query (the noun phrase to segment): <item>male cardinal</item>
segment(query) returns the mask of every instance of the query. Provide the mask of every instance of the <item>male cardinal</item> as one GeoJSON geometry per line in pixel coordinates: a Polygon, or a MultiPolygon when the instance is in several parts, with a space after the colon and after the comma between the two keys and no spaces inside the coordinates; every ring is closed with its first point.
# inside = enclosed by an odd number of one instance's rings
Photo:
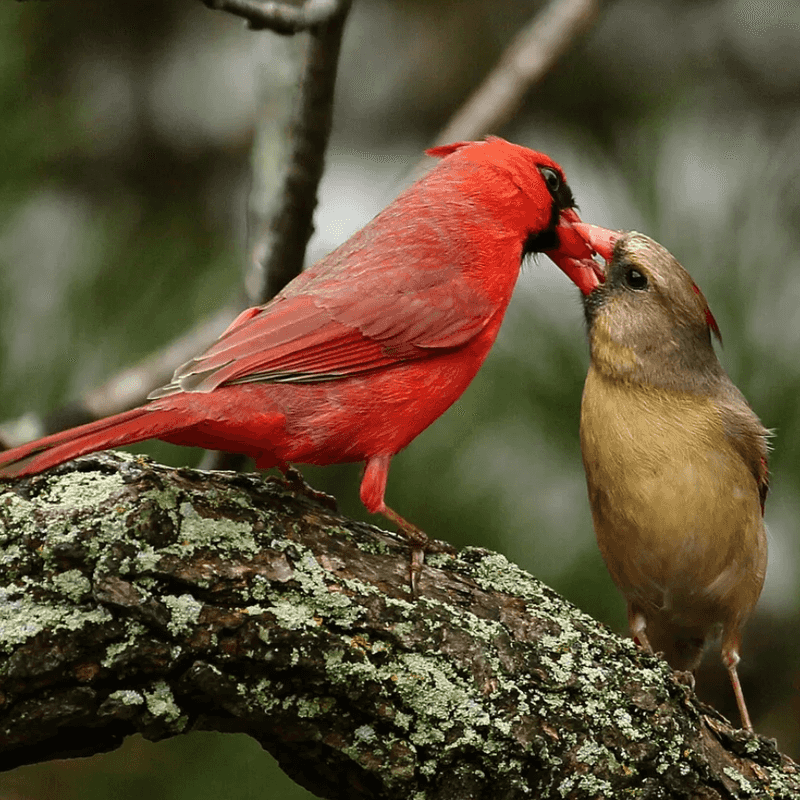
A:
{"type": "Polygon", "coordinates": [[[612,577],[627,600],[629,624],[634,637],[648,652],[661,651],[674,670],[696,670],[707,638],[717,629],[722,629],[722,659],[730,676],[744,728],[753,731],[737,674],[741,628],[760,597],[768,554],[762,513],[768,488],[767,431],[716,359],[711,337],[720,333],[704,297],[684,268],[661,245],[638,233],[616,234],[595,229],[593,245],[610,262],[606,281],[583,298],[592,358],[582,398],[580,436],[594,526],[599,546],[612,577]]]}
{"type": "Polygon", "coordinates": [[[393,520],[412,543],[412,589],[422,563],[427,536],[384,504],[384,496],[390,460],[460,397],[480,367],[496,337],[526,253],[544,252],[586,293],[603,277],[587,241],[573,226],[580,221],[561,167],[545,155],[492,136],[481,143],[461,142],[427,151],[442,160],[348,241],[292,281],[269,304],[245,310],[206,352],[177,369],[170,384],[151,393],[146,405],[0,453],[0,477],[34,473],[86,453],[154,438],[185,445],[239,452],[254,457],[258,468],[277,467],[286,473],[291,462],[322,465],[366,461],[359,495],[367,509],[393,520]]]}

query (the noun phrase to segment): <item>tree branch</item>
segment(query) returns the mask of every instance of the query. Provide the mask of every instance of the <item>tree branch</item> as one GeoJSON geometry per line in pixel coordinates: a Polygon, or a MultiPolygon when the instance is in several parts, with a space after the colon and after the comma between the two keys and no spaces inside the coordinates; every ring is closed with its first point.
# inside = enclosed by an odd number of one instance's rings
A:
{"type": "Polygon", "coordinates": [[[203,0],[204,4],[211,9],[224,11],[244,18],[250,27],[256,30],[268,29],[282,35],[292,35],[325,24],[341,13],[345,6],[349,6],[350,0],[304,0],[301,5],[293,5],[287,2],[282,3],[271,0],[203,0]]]}
{"type": "Polygon", "coordinates": [[[339,0],[336,15],[312,30],[304,72],[302,76],[298,107],[291,127],[292,145],[279,206],[269,222],[261,222],[261,234],[256,237],[252,260],[263,276],[257,304],[264,304],[302,271],[307,244],[313,232],[313,214],[317,204],[317,190],[324,170],[325,156],[332,125],[335,84],[343,32],[351,0],[339,0]]]}
{"type": "MultiPolygon", "coordinates": [[[[313,232],[313,215],[317,205],[317,190],[324,171],[325,156],[332,127],[335,85],[344,26],[351,4],[351,0],[339,0],[335,4],[336,13],[324,22],[311,28],[309,44],[304,71],[300,83],[300,96],[292,124],[291,147],[277,206],[270,219],[256,221],[257,229],[252,246],[251,269],[257,277],[258,289],[252,303],[258,305],[266,303],[302,271],[308,242],[313,232]]],[[[207,455],[202,465],[214,469],[242,470],[248,459],[241,454],[216,451],[207,455]]],[[[304,8],[314,5],[309,0],[304,8]]]]}
{"type": "Polygon", "coordinates": [[[735,731],[674,678],[665,664],[636,650],[499,555],[472,547],[457,555],[430,556],[421,576],[422,599],[412,602],[406,583],[408,548],[394,535],[346,519],[260,476],[167,469],[137,457],[109,454],[87,457],[39,475],[0,486],[0,594],[0,748],[3,767],[112,749],[134,731],[153,741],[197,728],[247,732],[272,753],[291,776],[315,793],[330,798],[487,797],[618,797],[636,792],[636,796],[726,798],[750,793],[797,798],[800,782],[795,766],[767,740],[735,731]]]}
{"type": "Polygon", "coordinates": [[[526,92],[547,74],[561,55],[588,27],[598,11],[598,0],[551,0],[512,41],[493,70],[452,118],[436,138],[435,144],[440,145],[456,141],[477,139],[501,128],[518,108],[526,92]]]}

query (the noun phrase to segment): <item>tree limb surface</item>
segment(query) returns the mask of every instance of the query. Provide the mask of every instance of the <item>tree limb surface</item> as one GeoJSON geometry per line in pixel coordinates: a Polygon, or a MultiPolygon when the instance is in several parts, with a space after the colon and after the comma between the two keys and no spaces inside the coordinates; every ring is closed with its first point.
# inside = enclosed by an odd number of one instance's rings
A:
{"type": "Polygon", "coordinates": [[[800,796],[800,774],[771,741],[734,730],[674,677],[666,664],[637,650],[496,553],[480,549],[428,556],[416,602],[408,594],[408,547],[395,535],[348,519],[288,489],[277,479],[161,467],[139,456],[105,454],[85,457],[42,475],[0,483],[0,764],[3,768],[114,749],[132,732],[154,741],[195,729],[247,732],[275,756],[289,775],[319,796],[334,798],[711,798],[800,796]]]}

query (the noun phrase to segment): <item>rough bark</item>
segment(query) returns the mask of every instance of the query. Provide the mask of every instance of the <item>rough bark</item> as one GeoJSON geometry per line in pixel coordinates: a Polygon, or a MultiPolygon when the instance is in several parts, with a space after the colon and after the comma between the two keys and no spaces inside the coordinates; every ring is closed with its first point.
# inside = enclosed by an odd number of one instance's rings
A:
{"type": "Polygon", "coordinates": [[[154,740],[200,728],[249,733],[271,752],[294,779],[321,796],[335,798],[397,798],[800,797],[800,774],[771,742],[733,729],[676,680],[663,662],[644,655],[496,553],[475,549],[429,556],[421,577],[422,597],[413,602],[407,586],[407,547],[394,535],[350,520],[261,476],[165,468],[138,457],[109,454],[84,458],[41,475],[0,484],[0,764],[5,767],[112,749],[134,731],[154,740]]]}

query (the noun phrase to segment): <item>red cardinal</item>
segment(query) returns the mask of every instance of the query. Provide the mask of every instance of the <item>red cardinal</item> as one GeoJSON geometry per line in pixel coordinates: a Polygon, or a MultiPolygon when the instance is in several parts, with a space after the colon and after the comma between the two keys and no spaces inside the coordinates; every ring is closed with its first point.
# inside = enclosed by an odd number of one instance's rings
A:
{"type": "Polygon", "coordinates": [[[290,462],[322,465],[366,461],[359,496],[367,509],[392,519],[413,544],[412,585],[422,562],[426,535],[386,506],[384,496],[391,458],[436,419],[462,394],[477,372],[495,340],[526,253],[544,252],[587,294],[602,276],[586,237],[572,226],[580,221],[562,169],[547,156],[492,136],[481,143],[461,142],[427,151],[442,161],[339,248],[294,279],[270,303],[244,311],[206,352],[177,369],[170,384],[151,393],[146,405],[0,453],[0,476],[29,475],[86,453],[155,438],[178,444],[245,453],[261,468],[277,467],[286,473],[290,462]]]}

